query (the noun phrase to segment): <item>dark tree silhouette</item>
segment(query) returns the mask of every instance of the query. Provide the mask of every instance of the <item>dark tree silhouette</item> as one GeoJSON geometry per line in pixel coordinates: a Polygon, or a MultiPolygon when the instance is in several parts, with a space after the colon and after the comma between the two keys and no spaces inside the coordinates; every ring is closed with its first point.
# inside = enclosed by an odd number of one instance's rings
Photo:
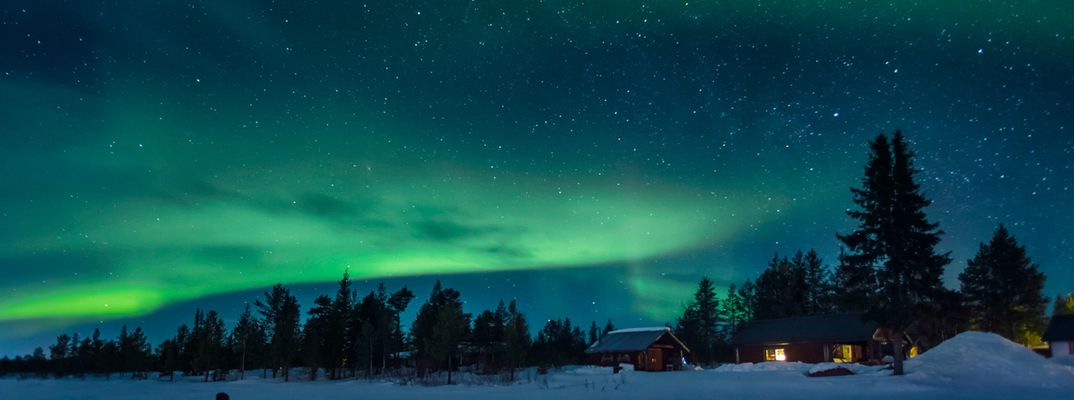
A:
{"type": "Polygon", "coordinates": [[[961,289],[974,326],[978,329],[997,333],[1011,340],[1028,345],[1038,340],[1042,330],[1047,299],[1042,293],[1045,279],[1038,266],[1032,263],[1026,253],[1025,247],[1019,244],[1001,223],[988,243],[981,243],[976,256],[968,261],[967,267],[960,275],[961,289]]]}

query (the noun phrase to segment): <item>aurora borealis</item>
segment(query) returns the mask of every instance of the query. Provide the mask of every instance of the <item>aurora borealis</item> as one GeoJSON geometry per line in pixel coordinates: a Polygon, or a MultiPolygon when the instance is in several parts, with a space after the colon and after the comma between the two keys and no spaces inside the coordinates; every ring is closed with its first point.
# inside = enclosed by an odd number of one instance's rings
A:
{"type": "Polygon", "coordinates": [[[815,248],[831,263],[838,251],[835,234],[852,224],[844,215],[864,162],[867,139],[901,127],[913,142],[932,217],[947,233],[940,249],[952,251],[948,285],[998,222],[1007,224],[1048,276],[1046,295],[1074,290],[1074,22],[1074,5],[1064,1],[930,2],[767,2],[573,1],[290,2],[240,1],[175,2],[32,2],[0,5],[0,169],[0,352],[21,351],[62,329],[113,328],[121,322],[144,325],[154,341],[200,307],[221,309],[226,318],[260,289],[278,282],[324,292],[346,270],[367,287],[382,280],[411,285],[421,300],[434,277],[458,288],[476,309],[513,296],[537,319],[567,316],[580,321],[614,319],[620,326],[670,321],[702,274],[725,286],[756,276],[773,253],[815,248]]]}

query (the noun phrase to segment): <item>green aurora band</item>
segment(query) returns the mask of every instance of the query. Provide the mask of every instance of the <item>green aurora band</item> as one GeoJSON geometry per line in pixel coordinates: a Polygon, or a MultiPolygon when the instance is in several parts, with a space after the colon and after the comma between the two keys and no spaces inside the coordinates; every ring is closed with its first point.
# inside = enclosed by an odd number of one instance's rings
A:
{"type": "MultiPolygon", "coordinates": [[[[1067,1],[1015,2],[782,2],[551,1],[381,3],[342,7],[248,1],[128,2],[102,8],[88,2],[40,3],[4,18],[38,18],[10,29],[29,26],[56,36],[12,35],[27,52],[56,58],[8,57],[0,78],[0,120],[5,131],[0,152],[0,258],[5,273],[0,285],[0,322],[25,321],[50,330],[70,321],[96,321],[143,315],[183,301],[272,285],[334,281],[346,270],[356,279],[624,265],[632,311],[654,321],[673,319],[683,301],[665,294],[690,292],[699,275],[715,272],[721,285],[755,274],[763,259],[748,267],[729,253],[768,252],[777,242],[834,247],[830,234],[843,229],[849,188],[860,174],[860,145],[880,128],[967,129],[963,113],[985,114],[988,104],[966,111],[962,98],[1005,98],[1006,93],[974,92],[992,77],[961,79],[966,59],[1008,51],[1001,79],[1032,55],[1037,75],[1069,77],[1074,15],[1067,1]],[[655,260],[716,248],[709,257],[664,276],[647,267],[655,260]]],[[[976,243],[965,233],[952,248],[966,257],[976,243]]],[[[982,220],[959,231],[988,232],[994,222],[982,220]]]]}

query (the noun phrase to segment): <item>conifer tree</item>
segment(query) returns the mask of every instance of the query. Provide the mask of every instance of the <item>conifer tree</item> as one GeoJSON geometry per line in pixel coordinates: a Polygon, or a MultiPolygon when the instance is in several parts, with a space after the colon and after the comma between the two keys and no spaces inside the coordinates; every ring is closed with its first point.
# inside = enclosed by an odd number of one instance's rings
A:
{"type": "Polygon", "coordinates": [[[459,353],[459,347],[469,333],[470,318],[468,314],[464,314],[461,305],[457,303],[446,303],[438,310],[432,331],[432,336],[425,342],[427,353],[440,364],[447,363],[447,384],[452,384],[452,372],[455,366],[453,361],[459,353]]]}
{"type": "Polygon", "coordinates": [[[1074,315],[1074,293],[1070,293],[1065,295],[1060,294],[1056,296],[1055,302],[1053,305],[1053,315],[1074,315]]]}
{"type": "Polygon", "coordinates": [[[611,332],[616,330],[616,328],[611,319],[609,318],[606,322],[606,323],[602,329],[601,333],[601,337],[605,336],[611,332]]]}
{"type": "Polygon", "coordinates": [[[757,306],[756,295],[756,286],[751,280],[746,279],[741,286],[738,287],[737,291],[738,297],[741,302],[741,319],[743,324],[747,323],[755,318],[757,306]]]}
{"type": "Polygon", "coordinates": [[[727,332],[725,332],[725,337],[729,340],[735,335],[743,323],[743,301],[737,289],[736,285],[732,284],[728,287],[726,296],[722,303],[722,313],[728,324],[727,332]]]}
{"type": "Polygon", "coordinates": [[[588,331],[587,346],[591,346],[599,341],[602,336],[600,329],[597,325],[595,321],[592,321],[588,331]]]}
{"type": "Polygon", "coordinates": [[[1045,278],[1037,265],[1032,263],[1026,253],[1025,247],[1019,244],[1003,225],[999,225],[989,243],[981,243],[976,256],[967,262],[967,267],[959,276],[965,301],[972,316],[973,322],[978,329],[997,333],[1011,340],[1028,345],[1039,340],[1047,299],[1042,294],[1045,278]]]}
{"type": "Polygon", "coordinates": [[[504,335],[506,364],[509,369],[509,380],[514,382],[516,369],[520,367],[526,360],[526,356],[530,349],[532,344],[528,325],[524,315],[519,311],[515,300],[512,300],[508,307],[509,322],[506,324],[504,335]]]}
{"type": "Polygon", "coordinates": [[[876,296],[877,286],[874,268],[869,264],[861,264],[862,258],[848,255],[845,251],[840,250],[839,263],[832,278],[832,299],[833,307],[840,312],[853,313],[864,312],[876,296]]]}
{"type": "Polygon", "coordinates": [[[285,381],[289,380],[289,374],[291,363],[299,346],[300,333],[299,328],[300,309],[296,298],[290,294],[290,291],[278,283],[269,290],[264,292],[264,301],[256,300],[255,305],[262,316],[262,324],[265,328],[268,337],[269,352],[274,379],[279,371],[283,374],[285,381]]]}
{"type": "Polygon", "coordinates": [[[432,338],[435,325],[441,308],[457,306],[462,309],[461,295],[457,290],[442,287],[441,283],[437,280],[428,299],[420,308],[414,321],[411,326],[411,338],[413,342],[413,346],[417,352],[416,356],[420,359],[435,361],[434,357],[427,351],[431,348],[428,343],[432,338]]]}
{"type": "MultiPolygon", "coordinates": [[[[847,212],[849,216],[858,221],[858,226],[851,234],[837,236],[848,250],[841,261],[852,268],[876,268],[877,290],[875,298],[867,308],[868,318],[876,321],[889,332],[894,346],[894,371],[897,376],[903,374],[903,335],[909,326],[924,315],[935,313],[937,301],[944,291],[941,279],[944,268],[950,261],[948,254],[938,254],[935,249],[941,234],[936,224],[928,221],[923,209],[929,205],[914,178],[913,155],[899,130],[891,142],[882,134],[870,143],[870,156],[866,166],[861,188],[853,188],[854,202],[858,208],[847,212]]],[[[862,282],[849,282],[849,286],[868,286],[862,282]]]]}
{"type": "Polygon", "coordinates": [[[675,331],[680,339],[692,350],[691,354],[700,363],[710,363],[715,361],[715,351],[720,339],[718,328],[720,321],[720,308],[718,299],[715,292],[715,285],[709,278],[705,277],[700,280],[697,290],[693,296],[693,300],[686,307],[682,315],[678,320],[675,331]]]}
{"type": "Polygon", "coordinates": [[[806,296],[806,307],[804,307],[807,314],[815,315],[828,313],[833,311],[832,296],[832,288],[830,275],[822,260],[814,249],[810,249],[802,259],[804,271],[805,287],[807,291],[806,296]]]}
{"type": "Polygon", "coordinates": [[[329,321],[332,317],[333,309],[333,301],[327,295],[320,295],[314,300],[314,304],[307,313],[308,317],[302,331],[301,357],[304,366],[310,370],[310,380],[315,380],[323,363],[328,359],[337,355],[325,346],[329,321]]]}
{"type": "Polygon", "coordinates": [[[216,311],[210,310],[205,314],[199,334],[196,361],[199,370],[205,373],[204,381],[208,382],[212,375],[217,375],[219,370],[223,368],[222,361],[225,359],[224,354],[224,341],[225,329],[222,321],[219,317],[216,311]]]}
{"type": "Polygon", "coordinates": [[[390,322],[394,324],[394,328],[389,335],[388,352],[394,354],[395,358],[399,359],[399,353],[405,349],[405,335],[401,327],[401,315],[406,309],[415,296],[405,285],[404,287],[392,293],[387,302],[388,310],[390,313],[390,322]]]}
{"type": "Polygon", "coordinates": [[[768,266],[756,280],[755,297],[755,319],[769,319],[805,315],[809,291],[806,286],[806,272],[804,268],[804,255],[799,251],[793,259],[781,258],[777,254],[769,262],[768,266]]]}
{"type": "Polygon", "coordinates": [[[231,351],[238,356],[237,365],[239,369],[239,380],[244,379],[246,369],[251,366],[260,365],[261,355],[265,347],[265,339],[263,330],[259,322],[253,316],[251,312],[250,305],[246,304],[243,311],[240,315],[231,333],[229,340],[231,351]]]}

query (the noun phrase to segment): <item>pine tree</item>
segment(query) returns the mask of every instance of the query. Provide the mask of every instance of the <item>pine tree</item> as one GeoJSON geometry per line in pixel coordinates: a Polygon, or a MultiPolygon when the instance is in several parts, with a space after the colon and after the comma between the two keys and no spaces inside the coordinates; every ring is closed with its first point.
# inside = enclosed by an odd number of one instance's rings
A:
{"type": "Polygon", "coordinates": [[[392,353],[397,360],[399,358],[399,354],[405,347],[405,336],[401,327],[401,314],[407,309],[409,304],[415,296],[405,285],[404,287],[393,293],[389,298],[387,303],[390,314],[390,319],[394,326],[389,336],[388,351],[392,353]]]}
{"type": "Polygon", "coordinates": [[[1053,315],[1074,315],[1074,293],[1070,293],[1065,295],[1057,295],[1055,302],[1053,305],[1053,315]]]}
{"type": "Polygon", "coordinates": [[[199,333],[196,362],[200,369],[205,374],[204,378],[206,382],[222,368],[222,362],[224,358],[224,326],[216,311],[211,310],[206,313],[199,333]]]}
{"type": "Polygon", "coordinates": [[[526,360],[526,356],[530,349],[532,344],[528,325],[524,316],[518,309],[515,300],[512,300],[508,307],[508,311],[509,321],[505,328],[504,336],[506,364],[509,369],[509,380],[514,382],[516,369],[520,367],[526,360]]]}
{"type": "Polygon", "coordinates": [[[581,328],[573,325],[569,318],[549,320],[538,333],[533,345],[533,352],[538,363],[543,367],[557,367],[581,362],[586,348],[586,337],[581,328]]]}
{"type": "Polygon", "coordinates": [[[432,335],[425,344],[427,353],[440,364],[447,364],[448,379],[447,383],[452,385],[452,371],[454,367],[453,361],[459,351],[459,347],[469,333],[470,316],[464,313],[460,303],[447,303],[438,310],[432,331],[432,335]]]}
{"type": "Polygon", "coordinates": [[[429,343],[433,335],[433,329],[436,324],[437,318],[441,308],[457,306],[462,309],[461,295],[458,291],[450,288],[442,288],[441,282],[437,281],[434,286],[428,300],[421,306],[414,321],[411,326],[411,338],[413,342],[413,346],[417,352],[416,357],[420,359],[435,361],[434,357],[428,353],[429,343]]]}
{"type": "Polygon", "coordinates": [[[842,249],[839,256],[839,263],[832,278],[832,302],[835,309],[841,312],[853,313],[864,312],[876,296],[877,286],[874,268],[869,264],[861,264],[862,258],[849,256],[842,249]]]}
{"type": "Polygon", "coordinates": [[[756,286],[751,280],[746,279],[737,291],[738,297],[741,301],[741,309],[740,307],[742,324],[744,324],[754,319],[755,317],[757,307],[756,294],[756,286]]]}
{"type": "Polygon", "coordinates": [[[602,336],[600,333],[600,329],[597,325],[595,321],[592,321],[590,326],[588,332],[587,346],[591,346],[599,341],[602,336]]]}
{"type": "Polygon", "coordinates": [[[755,297],[755,318],[760,319],[770,319],[804,315],[808,314],[808,304],[810,290],[807,286],[805,256],[799,250],[792,259],[780,258],[777,253],[770,262],[768,266],[756,280],[755,297]]]}
{"type": "Polygon", "coordinates": [[[732,284],[728,287],[726,296],[722,303],[722,314],[726,320],[728,325],[727,331],[724,335],[728,341],[734,336],[743,324],[743,301],[737,289],[736,285],[732,284]]]}
{"type": "Polygon", "coordinates": [[[326,310],[327,314],[324,316],[322,361],[327,369],[329,379],[339,379],[342,371],[346,368],[345,363],[347,351],[353,347],[349,341],[352,336],[350,331],[353,325],[352,321],[355,296],[350,284],[349,273],[345,271],[338,284],[338,288],[334,298],[326,310]]]}
{"type": "Polygon", "coordinates": [[[383,368],[386,364],[386,354],[390,334],[393,327],[393,322],[387,306],[388,297],[386,289],[383,285],[378,285],[377,291],[372,291],[356,305],[355,324],[358,335],[358,349],[357,358],[360,363],[365,366],[367,377],[371,377],[378,367],[383,368]]]}
{"type": "Polygon", "coordinates": [[[814,249],[810,249],[802,259],[803,263],[806,294],[806,307],[804,307],[807,314],[815,315],[828,313],[832,311],[834,307],[832,303],[832,288],[830,275],[822,260],[814,249]]]}
{"type": "Polygon", "coordinates": [[[1026,255],[1025,247],[1020,245],[1003,225],[999,225],[989,243],[980,245],[977,255],[967,263],[967,267],[959,276],[962,286],[962,292],[975,324],[978,329],[997,333],[1014,341],[1028,345],[1039,340],[1047,299],[1042,294],[1045,277],[1026,255]]]}
{"type": "Polygon", "coordinates": [[[269,353],[274,379],[278,371],[283,373],[285,381],[289,381],[289,373],[291,362],[299,347],[300,332],[299,328],[300,308],[296,298],[290,294],[290,291],[278,283],[269,290],[264,292],[264,301],[256,300],[255,305],[262,316],[262,324],[265,328],[268,337],[269,353]]]}
{"type": "MultiPolygon", "coordinates": [[[[853,188],[854,200],[859,209],[848,211],[848,215],[859,222],[857,229],[850,234],[838,236],[849,251],[840,262],[856,268],[877,268],[877,296],[867,309],[868,317],[890,331],[894,346],[894,369],[896,376],[903,373],[903,337],[906,329],[924,315],[934,313],[937,300],[945,292],[941,279],[944,268],[950,261],[949,255],[936,253],[935,248],[942,233],[934,223],[929,222],[923,210],[929,204],[914,179],[913,156],[900,131],[896,131],[891,144],[882,133],[870,145],[870,157],[865,169],[862,188],[853,188]]],[[[850,282],[850,286],[868,286],[860,282],[850,282]]]]}
{"type": "Polygon", "coordinates": [[[696,358],[699,363],[710,363],[715,361],[716,348],[720,338],[718,329],[720,321],[720,311],[719,302],[715,292],[715,285],[709,278],[705,277],[699,283],[698,288],[693,297],[692,302],[687,305],[677,323],[675,330],[677,334],[692,351],[692,355],[696,358]]]}
{"type": "Polygon", "coordinates": [[[264,333],[259,322],[252,316],[250,305],[246,304],[244,310],[240,315],[231,333],[229,341],[232,352],[238,356],[237,362],[239,369],[239,380],[244,379],[245,371],[248,366],[259,365],[260,355],[264,350],[265,342],[264,333]]]}
{"type": "Polygon", "coordinates": [[[305,367],[310,370],[310,380],[315,380],[324,360],[334,356],[333,351],[325,347],[329,321],[332,317],[333,309],[333,301],[327,295],[321,295],[314,299],[314,304],[307,312],[308,317],[302,331],[301,358],[305,367]]]}
{"type": "Polygon", "coordinates": [[[481,362],[484,363],[484,370],[496,369],[496,361],[498,356],[502,354],[502,350],[506,326],[509,321],[509,316],[505,306],[502,300],[500,300],[495,310],[485,310],[474,319],[472,336],[471,337],[471,344],[477,347],[481,355],[481,362]]]}
{"type": "Polygon", "coordinates": [[[608,334],[616,329],[610,318],[609,318],[606,323],[601,332],[601,337],[608,335],[608,334]]]}

